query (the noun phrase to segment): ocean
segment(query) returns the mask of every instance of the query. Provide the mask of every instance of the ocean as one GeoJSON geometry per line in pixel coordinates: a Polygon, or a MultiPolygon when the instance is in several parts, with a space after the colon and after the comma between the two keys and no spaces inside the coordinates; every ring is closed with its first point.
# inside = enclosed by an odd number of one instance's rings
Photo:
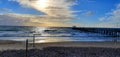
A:
{"type": "Polygon", "coordinates": [[[91,32],[87,32],[79,30],[72,29],[72,27],[42,27],[26,26],[0,26],[0,40],[9,40],[22,41],[26,41],[24,40],[29,39],[29,42],[32,42],[34,35],[36,40],[35,41],[36,43],[51,42],[55,42],[70,41],[75,41],[86,42],[90,41],[95,42],[112,41],[119,41],[120,39],[119,37],[103,37],[105,36],[104,34],[100,34],[91,32]]]}

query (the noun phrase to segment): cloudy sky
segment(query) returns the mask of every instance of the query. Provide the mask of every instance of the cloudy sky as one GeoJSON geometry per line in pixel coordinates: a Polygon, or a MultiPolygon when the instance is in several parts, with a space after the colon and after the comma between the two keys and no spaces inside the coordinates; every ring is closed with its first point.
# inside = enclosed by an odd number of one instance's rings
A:
{"type": "Polygon", "coordinates": [[[80,26],[89,26],[110,27],[120,27],[119,22],[120,24],[120,0],[0,0],[0,25],[4,25],[19,26],[75,26],[73,25],[80,26]]]}

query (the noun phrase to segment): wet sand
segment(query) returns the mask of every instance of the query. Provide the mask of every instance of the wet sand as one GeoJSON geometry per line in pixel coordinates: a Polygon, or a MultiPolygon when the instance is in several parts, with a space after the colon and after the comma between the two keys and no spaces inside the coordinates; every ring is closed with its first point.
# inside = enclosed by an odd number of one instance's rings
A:
{"type": "MultiPolygon", "coordinates": [[[[55,42],[51,43],[53,42],[49,43],[36,43],[35,45],[36,47],[34,48],[41,49],[47,47],[95,47],[108,48],[120,48],[120,42],[74,42],[68,41],[70,42],[55,42]]],[[[25,42],[9,41],[7,40],[0,40],[0,50],[14,50],[25,49],[26,45],[25,42]]],[[[31,50],[32,46],[32,43],[29,43],[29,47],[31,50]]]]}

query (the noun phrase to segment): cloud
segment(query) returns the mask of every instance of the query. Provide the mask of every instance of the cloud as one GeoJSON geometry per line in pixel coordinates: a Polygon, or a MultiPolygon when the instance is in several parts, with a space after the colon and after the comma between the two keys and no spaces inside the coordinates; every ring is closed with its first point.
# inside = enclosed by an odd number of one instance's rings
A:
{"type": "Polygon", "coordinates": [[[82,14],[86,16],[91,16],[95,14],[96,13],[92,11],[88,11],[82,14]]]}
{"type": "MultiPolygon", "coordinates": [[[[49,16],[57,17],[61,17],[59,18],[64,17],[72,17],[75,15],[71,14],[75,11],[73,11],[69,8],[75,4],[75,2],[74,4],[75,0],[16,0],[17,2],[24,7],[30,7],[42,12],[49,16]]],[[[14,0],[14,1],[15,1],[15,0],[14,0]]]]}
{"type": "Polygon", "coordinates": [[[60,21],[59,19],[53,19],[54,17],[47,17],[49,16],[45,17],[47,16],[34,15],[20,14],[13,13],[9,13],[7,14],[1,14],[0,17],[0,25],[8,25],[21,26],[58,26],[56,27],[61,26],[69,26],[70,24],[69,22],[69,25],[66,21],[68,20],[64,20],[60,21]],[[50,19],[52,18],[52,20],[50,19]]]}
{"type": "Polygon", "coordinates": [[[103,17],[99,18],[100,21],[102,21],[101,25],[103,23],[104,24],[108,24],[113,27],[120,27],[120,26],[115,26],[119,24],[120,24],[120,4],[119,4],[115,7],[117,8],[108,13],[103,17]]]}
{"type": "Polygon", "coordinates": [[[104,21],[105,19],[106,18],[103,17],[99,18],[99,21],[104,21]]]}
{"type": "Polygon", "coordinates": [[[87,2],[97,2],[94,0],[87,0],[87,2]]]}
{"type": "Polygon", "coordinates": [[[12,17],[11,18],[18,20],[24,23],[21,24],[20,22],[20,25],[24,25],[22,24],[29,26],[68,26],[71,24],[67,22],[70,22],[68,21],[74,18],[74,13],[78,11],[75,11],[71,10],[71,6],[75,5],[75,0],[10,0],[8,1],[13,1],[18,3],[23,7],[28,8],[32,8],[44,13],[46,14],[44,15],[34,15],[20,14],[12,13],[8,15],[12,17]]]}
{"type": "Polygon", "coordinates": [[[71,10],[71,6],[75,5],[75,1],[77,0],[10,0],[8,1],[13,1],[18,3],[23,7],[28,8],[32,8],[44,13],[46,14],[44,15],[29,15],[23,14],[25,15],[21,14],[17,14],[15,13],[10,15],[15,16],[17,15],[18,20],[19,18],[23,19],[21,20],[24,21],[22,20],[27,21],[22,23],[26,23],[24,25],[39,26],[69,26],[70,22],[68,25],[69,20],[73,19],[75,15],[73,14],[78,11],[75,11],[71,10]]]}
{"type": "Polygon", "coordinates": [[[118,4],[116,8],[117,9],[115,9],[108,13],[103,17],[101,17],[105,19],[103,20],[107,20],[110,21],[110,20],[114,21],[112,20],[117,21],[119,20],[120,22],[120,4],[118,4]]]}
{"type": "Polygon", "coordinates": [[[120,2],[117,6],[117,10],[118,9],[120,8],[120,2]]]}
{"type": "Polygon", "coordinates": [[[0,13],[3,14],[12,13],[14,12],[10,9],[6,8],[0,8],[0,13]]]}
{"type": "Polygon", "coordinates": [[[5,15],[1,14],[0,17],[0,25],[22,25],[23,23],[22,24],[23,21],[22,20],[15,17],[9,15],[5,15]]]}

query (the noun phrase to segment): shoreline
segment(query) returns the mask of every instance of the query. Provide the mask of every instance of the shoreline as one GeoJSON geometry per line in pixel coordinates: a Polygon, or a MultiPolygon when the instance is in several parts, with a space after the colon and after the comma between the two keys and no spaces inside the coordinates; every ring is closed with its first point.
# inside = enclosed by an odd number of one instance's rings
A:
{"type": "MultiPolygon", "coordinates": [[[[69,41],[67,42],[56,42],[42,43],[36,43],[35,45],[37,49],[42,49],[48,47],[96,47],[100,48],[98,47],[103,48],[120,48],[120,42],[77,42],[69,41]]],[[[6,40],[0,40],[0,50],[14,50],[25,49],[26,45],[25,42],[9,41],[8,40],[4,41],[6,40]]],[[[32,43],[29,43],[28,47],[29,45],[29,49],[30,49],[34,48],[32,47],[32,43]]]]}

